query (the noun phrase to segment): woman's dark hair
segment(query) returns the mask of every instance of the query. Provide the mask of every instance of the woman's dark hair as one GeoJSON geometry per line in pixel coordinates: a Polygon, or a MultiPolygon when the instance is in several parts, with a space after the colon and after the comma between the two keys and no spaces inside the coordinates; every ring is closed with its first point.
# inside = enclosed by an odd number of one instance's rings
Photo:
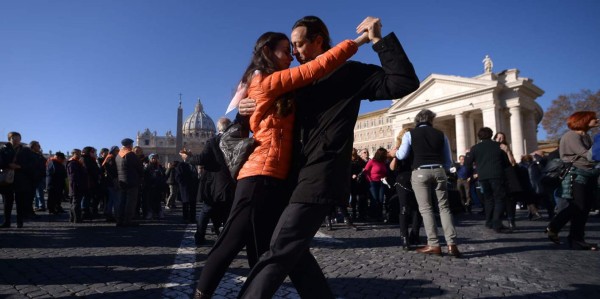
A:
{"type": "MultiPolygon", "coordinates": [[[[247,67],[241,79],[241,84],[248,86],[255,72],[258,71],[265,75],[271,74],[278,70],[274,53],[280,41],[285,40],[289,43],[289,39],[284,33],[270,32],[266,32],[259,37],[255,45],[250,64],[247,67]]],[[[292,111],[293,106],[291,93],[288,93],[281,96],[276,102],[277,114],[281,116],[288,116],[292,111]]]]}
{"type": "Polygon", "coordinates": [[[379,148],[375,153],[373,159],[380,162],[384,162],[386,161],[387,151],[385,148],[379,148]]]}
{"type": "Polygon", "coordinates": [[[590,129],[589,125],[590,121],[597,118],[596,113],[592,111],[577,111],[570,116],[567,120],[567,125],[569,129],[574,130],[588,131],[590,129]]]}
{"type": "Polygon", "coordinates": [[[496,141],[497,141],[498,134],[499,135],[500,135],[504,136],[504,140],[501,142],[499,143],[503,144],[508,145],[507,138],[506,139],[506,134],[503,132],[498,132],[493,136],[493,140],[496,141]]]}
{"type": "Polygon", "coordinates": [[[322,50],[325,51],[329,50],[331,47],[331,39],[327,27],[321,19],[315,16],[305,16],[297,21],[293,26],[292,30],[298,27],[306,27],[306,37],[309,41],[313,42],[317,36],[321,36],[323,40],[322,45],[322,50]]]}

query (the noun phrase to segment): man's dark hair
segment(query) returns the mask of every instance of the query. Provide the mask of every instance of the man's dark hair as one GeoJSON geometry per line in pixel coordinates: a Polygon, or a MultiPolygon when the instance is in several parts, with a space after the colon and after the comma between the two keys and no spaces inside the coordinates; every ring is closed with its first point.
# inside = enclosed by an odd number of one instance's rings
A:
{"type": "Polygon", "coordinates": [[[309,41],[313,42],[317,36],[321,36],[323,38],[322,49],[324,51],[328,51],[331,47],[331,39],[327,27],[323,21],[319,18],[315,16],[305,16],[297,21],[293,26],[292,30],[298,27],[306,27],[307,32],[306,36],[309,41]]]}
{"type": "Polygon", "coordinates": [[[95,148],[90,146],[87,146],[83,148],[82,152],[83,153],[81,154],[88,155],[92,152],[96,152],[96,149],[95,148]]]}
{"type": "Polygon", "coordinates": [[[477,137],[481,140],[491,139],[493,135],[493,131],[488,127],[482,127],[478,132],[477,137]]]}
{"type": "Polygon", "coordinates": [[[9,132],[7,135],[8,140],[10,141],[10,139],[14,136],[22,137],[21,136],[21,134],[17,132],[16,132],[12,131],[14,132],[9,132]]]}

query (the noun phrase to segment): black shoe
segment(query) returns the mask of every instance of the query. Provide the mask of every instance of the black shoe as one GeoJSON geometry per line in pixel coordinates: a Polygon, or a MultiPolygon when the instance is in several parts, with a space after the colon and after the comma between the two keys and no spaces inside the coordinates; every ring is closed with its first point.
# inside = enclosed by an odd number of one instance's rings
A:
{"type": "Polygon", "coordinates": [[[568,241],[569,247],[572,249],[577,250],[581,250],[598,251],[598,244],[588,243],[584,241],[576,241],[569,238],[568,241]]]}
{"type": "Polygon", "coordinates": [[[22,228],[23,226],[23,222],[21,221],[17,221],[17,228],[22,228]]]}
{"type": "Polygon", "coordinates": [[[402,245],[401,245],[403,250],[408,251],[409,249],[409,238],[405,237],[401,237],[401,241],[402,245]]]}
{"type": "Polygon", "coordinates": [[[547,235],[548,239],[552,242],[557,245],[559,245],[561,244],[560,239],[558,236],[558,233],[554,232],[548,228],[546,228],[545,232],[547,235]]]}
{"type": "Polygon", "coordinates": [[[5,222],[1,224],[0,227],[3,228],[10,228],[11,224],[6,222],[5,222]]]}

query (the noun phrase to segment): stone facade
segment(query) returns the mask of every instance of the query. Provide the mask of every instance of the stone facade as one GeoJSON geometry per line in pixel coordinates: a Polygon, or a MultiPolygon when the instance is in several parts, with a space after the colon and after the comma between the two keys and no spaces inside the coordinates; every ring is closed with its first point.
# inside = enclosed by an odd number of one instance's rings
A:
{"type": "Polygon", "coordinates": [[[532,79],[520,77],[518,69],[510,69],[494,74],[488,66],[483,74],[471,78],[437,74],[432,74],[422,81],[419,89],[404,98],[393,100],[391,108],[360,115],[355,128],[355,148],[367,147],[371,152],[378,147],[390,148],[394,146],[394,137],[403,127],[414,127],[413,117],[423,109],[428,109],[438,114],[433,126],[445,132],[449,139],[453,156],[457,158],[478,141],[476,135],[477,131],[484,126],[489,127],[495,132],[504,132],[517,160],[525,153],[530,153],[538,149],[537,127],[543,116],[543,110],[535,100],[545,92],[535,85],[532,79]],[[393,127],[390,134],[389,126],[393,127]]]}
{"type": "Polygon", "coordinates": [[[204,111],[199,98],[198,102],[193,113],[184,121],[182,120],[183,110],[180,103],[177,112],[177,135],[173,135],[171,131],[167,131],[164,136],[159,136],[156,131],[152,132],[148,128],[142,133],[138,132],[136,139],[136,145],[141,147],[146,155],[153,153],[158,154],[162,163],[165,164],[176,160],[180,161],[179,151],[183,148],[190,150],[194,153],[201,153],[207,140],[216,134],[215,125],[213,121],[204,111]]]}

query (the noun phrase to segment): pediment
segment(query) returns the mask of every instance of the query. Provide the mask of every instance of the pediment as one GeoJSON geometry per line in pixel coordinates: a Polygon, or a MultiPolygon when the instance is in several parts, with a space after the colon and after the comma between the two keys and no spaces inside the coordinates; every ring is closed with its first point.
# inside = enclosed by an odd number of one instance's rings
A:
{"type": "Polygon", "coordinates": [[[455,76],[432,74],[424,80],[416,91],[401,99],[395,100],[391,107],[390,111],[395,111],[420,107],[427,106],[440,102],[447,101],[448,99],[457,98],[476,92],[496,87],[498,82],[494,80],[468,78],[455,76]]]}

